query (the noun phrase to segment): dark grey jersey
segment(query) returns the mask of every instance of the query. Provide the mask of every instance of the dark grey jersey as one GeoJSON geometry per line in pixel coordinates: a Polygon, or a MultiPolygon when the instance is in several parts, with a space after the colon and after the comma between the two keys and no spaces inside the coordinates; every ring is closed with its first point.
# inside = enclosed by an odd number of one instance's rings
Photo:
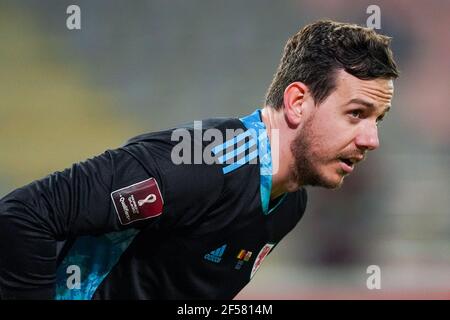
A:
{"type": "Polygon", "coordinates": [[[271,201],[272,169],[270,145],[259,109],[245,118],[212,119],[190,124],[160,132],[144,134],[130,140],[121,148],[107,151],[103,154],[15,190],[0,201],[0,229],[16,230],[0,235],[0,294],[7,298],[22,297],[53,297],[57,299],[231,299],[250,281],[264,259],[285,235],[294,228],[304,213],[306,205],[306,192],[303,188],[296,192],[285,194],[271,201]],[[188,149],[180,150],[180,139],[190,139],[188,149]],[[4,242],[10,241],[20,247],[15,254],[4,242]],[[208,155],[213,162],[198,158],[198,150],[202,156],[208,155]],[[219,134],[214,139],[210,129],[219,134]]]}

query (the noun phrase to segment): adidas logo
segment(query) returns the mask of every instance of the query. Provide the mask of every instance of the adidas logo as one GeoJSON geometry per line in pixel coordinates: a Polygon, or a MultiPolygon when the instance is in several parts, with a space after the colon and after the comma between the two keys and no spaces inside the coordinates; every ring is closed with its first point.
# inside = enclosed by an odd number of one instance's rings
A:
{"type": "Polygon", "coordinates": [[[221,260],[224,252],[227,246],[226,244],[217,249],[212,251],[204,256],[205,259],[210,261],[212,262],[219,263],[221,260]]]}

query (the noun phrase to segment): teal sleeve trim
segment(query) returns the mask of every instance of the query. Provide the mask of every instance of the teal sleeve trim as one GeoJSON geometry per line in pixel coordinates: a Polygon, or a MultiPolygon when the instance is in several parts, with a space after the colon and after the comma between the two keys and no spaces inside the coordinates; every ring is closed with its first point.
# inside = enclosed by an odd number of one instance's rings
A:
{"type": "Polygon", "coordinates": [[[57,270],[56,296],[55,300],[90,300],[101,283],[118,261],[120,257],[138,233],[136,229],[129,229],[127,230],[110,233],[98,237],[90,236],[83,236],[77,239],[73,246],[57,270]],[[76,279],[79,278],[79,283],[76,279]]]}

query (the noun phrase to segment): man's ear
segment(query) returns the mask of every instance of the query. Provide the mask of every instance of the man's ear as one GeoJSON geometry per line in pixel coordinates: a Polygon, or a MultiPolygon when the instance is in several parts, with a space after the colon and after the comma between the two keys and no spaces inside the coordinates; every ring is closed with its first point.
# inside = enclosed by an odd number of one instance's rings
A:
{"type": "Polygon", "coordinates": [[[303,117],[305,97],[308,91],[308,87],[304,83],[300,82],[293,82],[287,86],[284,92],[284,111],[286,118],[290,125],[295,127],[299,125],[303,117]]]}

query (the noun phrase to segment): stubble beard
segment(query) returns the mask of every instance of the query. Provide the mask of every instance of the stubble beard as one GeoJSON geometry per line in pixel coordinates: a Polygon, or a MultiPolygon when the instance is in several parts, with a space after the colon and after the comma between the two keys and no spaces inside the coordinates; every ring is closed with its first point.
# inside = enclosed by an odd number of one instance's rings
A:
{"type": "Polygon", "coordinates": [[[293,179],[298,185],[307,186],[316,186],[331,189],[339,188],[343,184],[343,179],[340,179],[339,182],[327,178],[320,170],[319,165],[327,161],[331,161],[325,159],[315,152],[313,147],[320,148],[320,142],[313,134],[312,125],[314,116],[312,116],[305,122],[304,126],[292,143],[291,142],[290,148],[294,158],[294,162],[291,166],[291,171],[293,174],[293,179]]]}

